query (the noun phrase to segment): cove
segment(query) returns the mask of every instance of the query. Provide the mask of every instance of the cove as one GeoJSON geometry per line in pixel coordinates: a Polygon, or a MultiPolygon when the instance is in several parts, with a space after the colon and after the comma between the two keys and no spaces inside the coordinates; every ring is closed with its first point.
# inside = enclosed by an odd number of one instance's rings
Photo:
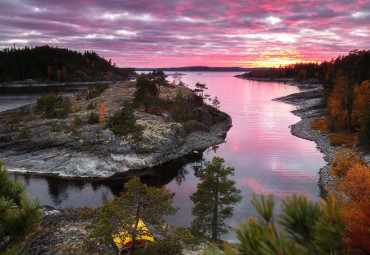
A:
{"type": "MultiPolygon", "coordinates": [[[[301,91],[300,89],[283,83],[269,82],[261,82],[238,79],[232,76],[240,73],[226,72],[183,72],[182,80],[193,89],[196,82],[206,83],[208,87],[207,93],[212,97],[217,96],[221,104],[221,110],[229,114],[233,121],[233,126],[228,132],[225,143],[190,156],[186,158],[143,173],[148,182],[158,185],[163,185],[175,194],[174,199],[174,205],[181,208],[177,214],[168,218],[169,222],[176,225],[189,225],[192,219],[191,211],[192,203],[188,196],[195,191],[198,179],[194,174],[197,168],[209,161],[215,156],[223,157],[227,166],[235,167],[235,179],[237,188],[242,189],[243,200],[234,208],[234,215],[229,221],[229,225],[237,225],[244,219],[256,215],[249,201],[253,192],[268,194],[273,193],[277,200],[294,192],[303,193],[311,200],[319,201],[318,175],[319,169],[325,165],[323,155],[317,150],[314,142],[304,140],[291,135],[289,126],[299,121],[299,118],[291,113],[295,106],[280,102],[272,101],[272,99],[301,91]]],[[[105,199],[109,199],[119,194],[123,185],[123,180],[110,180],[99,182],[84,180],[74,181],[51,177],[41,177],[33,175],[11,174],[14,178],[26,182],[29,195],[39,197],[44,205],[48,205],[58,208],[101,205],[105,199]]],[[[222,238],[234,240],[234,233],[231,231],[222,238]]]]}

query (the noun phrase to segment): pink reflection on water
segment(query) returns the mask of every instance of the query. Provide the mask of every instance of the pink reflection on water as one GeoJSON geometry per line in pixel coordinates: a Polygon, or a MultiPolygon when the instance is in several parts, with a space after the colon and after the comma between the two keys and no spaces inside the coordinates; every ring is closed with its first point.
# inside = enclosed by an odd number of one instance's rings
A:
{"type": "Polygon", "coordinates": [[[251,188],[253,192],[260,194],[271,194],[275,192],[271,189],[265,186],[260,183],[258,183],[255,179],[251,178],[243,178],[241,179],[237,179],[236,182],[239,185],[246,185],[250,188],[251,188]]]}
{"type": "MultiPolygon", "coordinates": [[[[231,73],[204,73],[200,76],[195,73],[186,72],[182,80],[193,89],[196,82],[206,83],[208,87],[207,93],[212,97],[217,96],[221,103],[221,110],[226,112],[232,117],[233,125],[227,134],[226,142],[220,145],[216,153],[212,152],[207,152],[203,154],[207,161],[211,161],[213,156],[225,158],[225,165],[236,168],[234,178],[237,188],[242,191],[243,201],[235,206],[234,215],[230,222],[238,222],[254,213],[254,209],[249,200],[253,192],[267,194],[273,193],[276,201],[294,193],[304,193],[310,200],[319,201],[319,191],[317,183],[319,170],[325,163],[320,152],[316,148],[313,142],[301,139],[292,135],[289,126],[299,121],[299,117],[295,116],[290,112],[296,108],[292,105],[274,101],[272,99],[299,92],[299,88],[280,83],[258,82],[244,80],[232,77],[231,73]]],[[[196,190],[196,184],[200,181],[195,177],[188,174],[186,182],[182,184],[191,188],[177,189],[172,183],[166,186],[176,193],[175,204],[183,208],[187,206],[192,207],[193,205],[187,195],[196,190]]],[[[190,215],[188,210],[184,209],[184,215],[190,215]]]]}

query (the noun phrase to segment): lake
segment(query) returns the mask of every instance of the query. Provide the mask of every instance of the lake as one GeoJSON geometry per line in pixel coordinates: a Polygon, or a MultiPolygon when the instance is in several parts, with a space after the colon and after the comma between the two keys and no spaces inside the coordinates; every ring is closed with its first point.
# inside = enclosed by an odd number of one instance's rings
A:
{"type": "MultiPolygon", "coordinates": [[[[250,81],[239,79],[232,76],[241,73],[225,72],[183,72],[182,80],[193,89],[196,82],[206,83],[208,87],[207,93],[212,97],[217,96],[221,104],[221,110],[229,114],[233,121],[233,126],[229,131],[224,143],[209,149],[200,154],[169,164],[158,169],[153,169],[145,179],[151,183],[163,185],[175,194],[174,199],[174,205],[181,208],[175,216],[168,217],[168,221],[176,225],[184,225],[188,226],[193,218],[191,211],[192,203],[188,196],[196,191],[196,187],[199,180],[194,174],[194,168],[204,164],[215,156],[224,157],[226,166],[231,166],[235,168],[235,174],[232,178],[236,181],[236,185],[242,192],[243,200],[234,208],[234,216],[227,222],[231,225],[237,225],[244,219],[256,215],[253,207],[249,201],[253,192],[268,194],[273,193],[276,200],[296,192],[303,193],[311,200],[318,201],[320,192],[317,184],[319,169],[325,165],[324,157],[316,148],[315,143],[291,135],[289,126],[299,121],[299,118],[291,113],[295,106],[271,100],[275,98],[298,92],[300,89],[283,83],[250,81]]],[[[101,205],[105,199],[109,199],[119,194],[122,189],[122,181],[112,181],[100,182],[64,180],[53,177],[39,177],[34,175],[12,174],[15,179],[24,181],[31,196],[37,196],[42,200],[42,204],[53,206],[58,208],[101,205]]],[[[235,240],[233,230],[222,237],[226,240],[235,240]]],[[[0,102],[0,109],[4,109],[13,100],[9,100],[0,102]]]]}

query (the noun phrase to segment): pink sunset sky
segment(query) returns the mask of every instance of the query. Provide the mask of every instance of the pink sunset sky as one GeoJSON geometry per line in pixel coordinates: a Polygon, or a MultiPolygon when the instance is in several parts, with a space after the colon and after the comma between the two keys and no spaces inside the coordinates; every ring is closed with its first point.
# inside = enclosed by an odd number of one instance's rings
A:
{"type": "Polygon", "coordinates": [[[273,66],[304,61],[324,61],[345,54],[354,49],[370,49],[370,0],[301,0],[297,1],[277,0],[234,1],[220,0],[170,0],[166,1],[152,0],[66,0],[62,1],[48,0],[0,0],[0,48],[10,47],[15,43],[17,47],[45,45],[57,46],[79,51],[92,50],[105,58],[109,58],[120,67],[172,67],[198,65],[213,66],[229,66],[250,67],[273,66]]]}

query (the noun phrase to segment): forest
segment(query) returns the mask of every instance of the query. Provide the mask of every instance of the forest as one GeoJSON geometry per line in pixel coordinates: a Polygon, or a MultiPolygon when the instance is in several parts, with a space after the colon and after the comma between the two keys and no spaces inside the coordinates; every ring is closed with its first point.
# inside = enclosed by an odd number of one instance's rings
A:
{"type": "Polygon", "coordinates": [[[26,47],[22,49],[13,47],[11,48],[6,48],[0,52],[0,82],[6,82],[19,81],[29,79],[40,81],[67,82],[94,81],[111,80],[125,80],[134,72],[134,68],[120,68],[111,62],[101,57],[96,53],[92,51],[86,51],[82,53],[64,48],[53,47],[45,45],[43,46],[37,46],[32,48],[26,47]]]}
{"type": "Polygon", "coordinates": [[[320,64],[316,63],[299,63],[265,70],[253,71],[242,75],[246,78],[268,78],[272,79],[281,78],[293,78],[297,81],[304,81],[310,79],[315,79],[323,85],[322,107],[325,108],[326,116],[324,123],[320,123],[322,128],[330,132],[341,133],[343,138],[343,133],[358,133],[358,138],[360,143],[370,145],[370,86],[369,82],[370,78],[370,50],[353,50],[347,55],[338,57],[329,61],[325,61],[320,64]]]}

